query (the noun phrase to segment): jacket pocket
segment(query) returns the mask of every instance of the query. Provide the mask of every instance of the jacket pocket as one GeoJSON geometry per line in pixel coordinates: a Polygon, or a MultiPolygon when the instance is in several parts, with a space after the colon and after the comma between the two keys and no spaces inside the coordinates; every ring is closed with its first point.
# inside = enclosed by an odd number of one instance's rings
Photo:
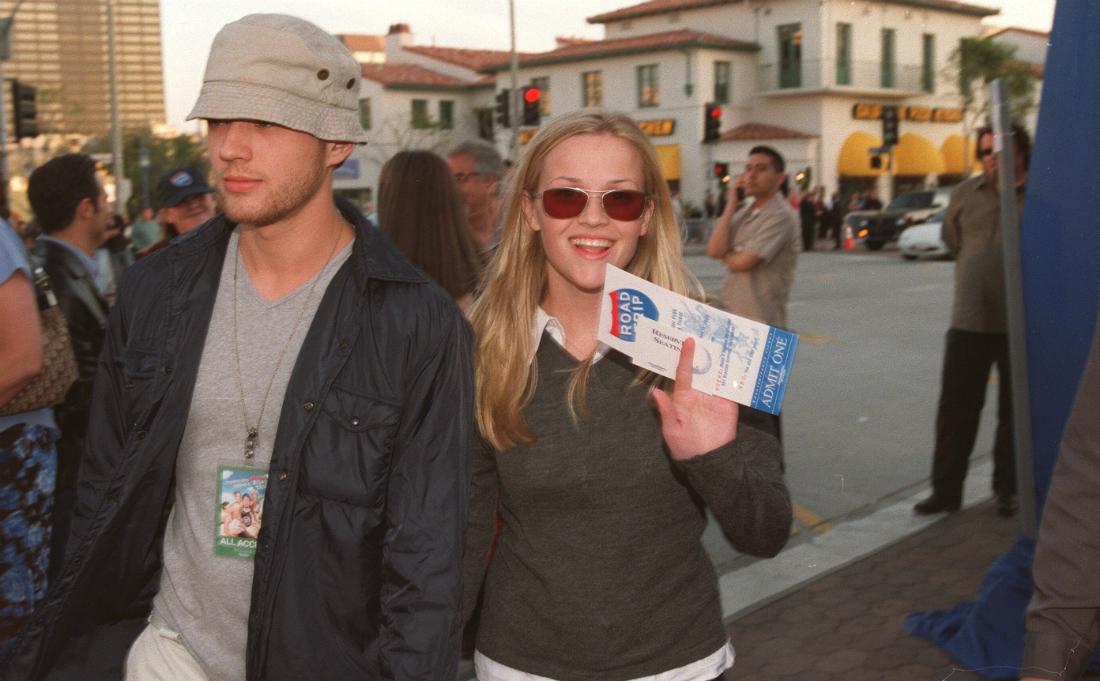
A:
{"type": "Polygon", "coordinates": [[[381,508],[383,504],[393,442],[399,419],[399,410],[396,405],[334,385],[326,397],[305,449],[301,482],[303,491],[316,496],[351,504],[381,508]]]}

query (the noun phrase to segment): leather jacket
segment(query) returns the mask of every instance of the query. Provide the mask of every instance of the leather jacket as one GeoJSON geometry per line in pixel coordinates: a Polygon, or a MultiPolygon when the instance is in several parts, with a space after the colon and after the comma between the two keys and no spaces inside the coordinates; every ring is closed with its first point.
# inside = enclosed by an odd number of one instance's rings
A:
{"type": "Polygon", "coordinates": [[[78,376],[62,404],[55,407],[55,416],[64,441],[79,444],[85,437],[93,383],[106,332],[109,306],[100,294],[92,276],[78,256],[59,244],[40,239],[35,246],[34,259],[44,267],[68,326],[78,370],[78,376]]]}
{"type": "MultiPolygon", "coordinates": [[[[468,459],[473,437],[471,331],[452,300],[413,266],[351,206],[339,205],[358,233],[351,254],[327,288],[296,361],[281,408],[254,568],[246,654],[246,678],[250,681],[365,679],[455,679],[460,637],[461,563],[468,489],[468,459]]],[[[172,501],[177,450],[184,430],[232,225],[221,215],[133,266],[122,281],[98,375],[66,566],[0,672],[2,679],[120,679],[129,645],[144,628],[159,584],[163,536],[172,501]]]]}

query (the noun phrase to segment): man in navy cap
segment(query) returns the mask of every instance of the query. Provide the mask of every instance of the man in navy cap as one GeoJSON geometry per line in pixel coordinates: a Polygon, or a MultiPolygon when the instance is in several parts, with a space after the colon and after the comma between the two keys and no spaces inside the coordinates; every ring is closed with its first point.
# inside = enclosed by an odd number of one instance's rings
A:
{"type": "Polygon", "coordinates": [[[156,188],[156,201],[160,209],[159,221],[164,227],[164,237],[140,253],[142,257],[157,251],[175,236],[186,233],[211,219],[215,213],[215,206],[212,196],[214,190],[207,182],[205,174],[200,168],[193,166],[186,166],[173,169],[161,177],[156,188]]]}

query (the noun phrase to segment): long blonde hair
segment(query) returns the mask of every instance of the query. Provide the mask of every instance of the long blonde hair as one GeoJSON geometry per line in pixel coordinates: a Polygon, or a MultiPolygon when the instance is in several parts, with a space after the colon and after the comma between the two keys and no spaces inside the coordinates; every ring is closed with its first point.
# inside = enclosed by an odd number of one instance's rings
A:
{"type": "MultiPolygon", "coordinates": [[[[476,337],[476,420],[481,435],[499,451],[534,439],[522,414],[537,388],[537,369],[531,328],[547,282],[546,256],[539,238],[528,226],[523,211],[524,196],[536,193],[546,157],[565,140],[581,134],[610,134],[628,142],[637,152],[643,166],[644,190],[653,209],[646,234],[639,239],[637,250],[625,269],[660,286],[682,294],[699,294],[698,283],[683,264],[678,226],[674,218],[669,191],[662,176],[654,148],[634,122],[624,114],[596,109],[583,109],[555,118],[533,139],[510,178],[505,198],[501,240],[489,266],[485,287],[469,311],[476,337]]],[[[591,365],[591,359],[576,369],[570,383],[566,406],[574,417],[583,401],[587,376],[591,365]]]]}

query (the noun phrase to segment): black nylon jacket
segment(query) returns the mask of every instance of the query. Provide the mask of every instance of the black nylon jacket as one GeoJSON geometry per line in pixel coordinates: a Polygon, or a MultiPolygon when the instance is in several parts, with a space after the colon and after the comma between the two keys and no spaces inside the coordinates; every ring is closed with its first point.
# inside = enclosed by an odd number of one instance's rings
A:
{"type": "MultiPolygon", "coordinates": [[[[470,328],[452,301],[349,205],[340,208],[357,233],[352,254],[329,285],[297,359],[282,406],[255,563],[246,659],[248,681],[375,679],[455,679],[460,633],[462,544],[468,492],[468,458],[473,436],[470,328]]],[[[172,499],[175,464],[232,226],[221,216],[131,268],[124,280],[99,367],[68,559],[56,584],[4,664],[0,676],[7,679],[121,679],[127,649],[145,625],[159,582],[163,534],[172,499]]]]}

